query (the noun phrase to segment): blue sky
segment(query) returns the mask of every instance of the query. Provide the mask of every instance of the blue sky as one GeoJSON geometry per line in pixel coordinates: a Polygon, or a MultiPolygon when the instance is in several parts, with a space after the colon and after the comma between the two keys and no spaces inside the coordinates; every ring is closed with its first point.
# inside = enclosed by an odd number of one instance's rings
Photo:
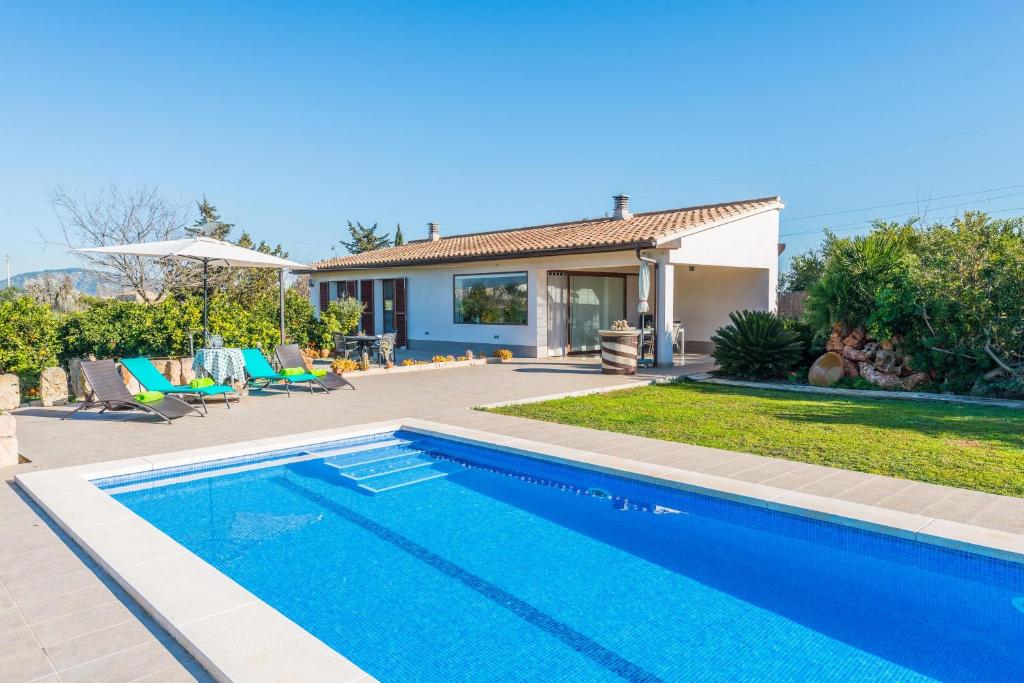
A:
{"type": "Polygon", "coordinates": [[[598,216],[609,210],[613,193],[629,193],[635,212],[779,193],[787,204],[782,226],[790,255],[815,245],[828,224],[852,234],[871,217],[907,215],[921,199],[936,219],[972,206],[1024,215],[1024,190],[1024,90],[1024,5],[1017,3],[744,3],[520,2],[501,3],[3,3],[0,11],[0,256],[10,252],[13,272],[76,264],[58,243],[62,237],[47,201],[58,184],[89,193],[111,183],[157,185],[169,199],[184,204],[206,193],[226,217],[260,238],[282,243],[298,261],[328,256],[350,218],[391,228],[400,221],[407,237],[422,237],[430,220],[448,234],[598,216]]]}

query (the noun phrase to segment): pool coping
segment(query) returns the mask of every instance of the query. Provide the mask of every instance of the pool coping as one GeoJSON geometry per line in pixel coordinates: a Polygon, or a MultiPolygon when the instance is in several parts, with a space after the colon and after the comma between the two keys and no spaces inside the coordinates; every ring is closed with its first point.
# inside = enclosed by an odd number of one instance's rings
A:
{"type": "Polygon", "coordinates": [[[315,444],[402,429],[511,452],[806,517],[1024,564],[1024,535],[851,502],[583,450],[413,418],[402,418],[360,425],[92,464],[17,474],[17,484],[116,581],[218,680],[373,681],[372,676],[92,484],[92,480],[315,444]]]}

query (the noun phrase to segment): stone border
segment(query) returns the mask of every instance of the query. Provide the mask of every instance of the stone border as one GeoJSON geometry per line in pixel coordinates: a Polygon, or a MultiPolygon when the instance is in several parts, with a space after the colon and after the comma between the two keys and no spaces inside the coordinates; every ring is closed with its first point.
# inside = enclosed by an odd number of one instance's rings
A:
{"type": "MultiPolygon", "coordinates": [[[[342,375],[349,379],[380,375],[398,374],[408,372],[460,367],[464,367],[502,363],[502,359],[491,357],[475,358],[471,360],[460,361],[419,363],[407,366],[397,364],[390,368],[371,367],[366,370],[357,370],[345,371],[342,375]]],[[[318,359],[320,364],[329,363],[328,359],[318,359]]]]}
{"type": "Polygon", "coordinates": [[[666,376],[647,379],[639,379],[630,384],[605,386],[533,397],[478,405],[473,407],[474,410],[488,410],[516,405],[523,405],[567,398],[573,398],[633,389],[648,386],[672,383],[686,377],[686,374],[676,376],[666,376]]]}
{"type": "Polygon", "coordinates": [[[219,681],[287,680],[356,682],[373,680],[371,676],[92,484],[93,479],[216,460],[402,429],[571,465],[760,507],[1024,564],[1024,535],[1011,533],[660,465],[411,418],[348,427],[80,466],[17,474],[16,483],[162,626],[219,681]]]}
{"type": "Polygon", "coordinates": [[[685,377],[690,380],[701,383],[767,390],[774,390],[862,398],[898,400],[943,402],[953,404],[1009,408],[1024,410],[1024,401],[963,396],[950,394],[936,394],[921,392],[878,390],[866,390],[798,385],[785,383],[736,380],[715,377],[708,373],[699,373],[685,377]]]}

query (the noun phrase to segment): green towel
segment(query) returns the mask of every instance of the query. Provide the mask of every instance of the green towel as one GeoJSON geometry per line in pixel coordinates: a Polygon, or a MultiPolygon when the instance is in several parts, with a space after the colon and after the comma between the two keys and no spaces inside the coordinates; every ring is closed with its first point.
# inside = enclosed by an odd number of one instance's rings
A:
{"type": "Polygon", "coordinates": [[[291,368],[283,368],[280,372],[281,375],[286,376],[294,376],[306,374],[306,369],[299,367],[293,367],[291,368]]]}
{"type": "Polygon", "coordinates": [[[195,389],[199,389],[212,386],[215,384],[214,379],[207,377],[193,379],[189,383],[189,387],[195,389]]]}
{"type": "Polygon", "coordinates": [[[146,391],[135,395],[135,398],[138,402],[143,403],[158,402],[164,398],[164,393],[157,391],[146,391]]]}
{"type": "Polygon", "coordinates": [[[320,368],[315,368],[310,371],[313,376],[318,377],[322,377],[328,374],[328,370],[320,368]]]}

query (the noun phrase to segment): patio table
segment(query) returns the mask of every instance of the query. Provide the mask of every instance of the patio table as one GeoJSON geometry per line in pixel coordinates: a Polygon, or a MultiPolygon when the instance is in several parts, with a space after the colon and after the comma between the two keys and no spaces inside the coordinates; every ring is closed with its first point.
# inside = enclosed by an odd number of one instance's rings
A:
{"type": "MultiPolygon", "coordinates": [[[[346,340],[350,340],[356,342],[358,350],[358,357],[361,358],[365,353],[369,358],[379,346],[382,335],[346,335],[346,340]]],[[[381,363],[378,353],[378,365],[381,363]]]]}
{"type": "Polygon", "coordinates": [[[246,379],[244,360],[240,348],[202,348],[197,351],[193,363],[193,368],[198,376],[211,376],[217,384],[225,384],[228,379],[244,383],[246,379]]]}

